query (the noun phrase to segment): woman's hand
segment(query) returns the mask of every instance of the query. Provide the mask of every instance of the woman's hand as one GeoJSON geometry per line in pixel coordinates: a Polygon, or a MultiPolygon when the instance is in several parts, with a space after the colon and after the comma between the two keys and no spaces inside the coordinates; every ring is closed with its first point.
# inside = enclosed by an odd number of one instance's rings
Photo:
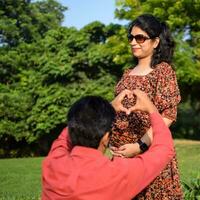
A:
{"type": "Polygon", "coordinates": [[[121,146],[118,148],[114,147],[110,147],[111,150],[113,155],[115,156],[124,157],[128,158],[133,157],[141,153],[139,146],[139,144],[137,143],[129,143],[131,144],[126,144],[121,146]]]}

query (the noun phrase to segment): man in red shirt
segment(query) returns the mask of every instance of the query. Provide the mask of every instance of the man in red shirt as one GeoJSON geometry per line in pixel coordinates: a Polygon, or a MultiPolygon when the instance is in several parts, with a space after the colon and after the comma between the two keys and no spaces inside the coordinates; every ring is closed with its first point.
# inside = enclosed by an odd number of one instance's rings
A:
{"type": "Polygon", "coordinates": [[[68,130],[66,127],[54,142],[48,155],[43,162],[42,171],[42,199],[45,200],[105,200],[129,200],[135,196],[149,184],[163,169],[172,158],[174,154],[173,142],[170,131],[163,121],[156,108],[153,104],[143,92],[137,90],[133,91],[137,98],[136,105],[130,110],[141,110],[149,113],[153,131],[153,142],[149,149],[143,153],[133,158],[128,158],[116,157],[112,160],[103,155],[108,144],[111,131],[111,126],[115,118],[115,111],[122,110],[128,113],[131,111],[123,108],[121,102],[125,95],[130,95],[131,92],[126,90],[114,99],[111,106],[109,102],[99,97],[90,96],[82,98],[73,105],[69,111],[68,116],[68,130]]]}

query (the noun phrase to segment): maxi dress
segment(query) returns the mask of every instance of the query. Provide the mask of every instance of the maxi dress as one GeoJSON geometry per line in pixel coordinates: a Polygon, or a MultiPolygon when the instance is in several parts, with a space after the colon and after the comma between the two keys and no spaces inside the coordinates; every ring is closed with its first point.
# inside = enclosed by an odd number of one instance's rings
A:
{"type": "MultiPolygon", "coordinates": [[[[150,98],[153,102],[162,116],[171,120],[174,121],[176,120],[177,110],[177,106],[181,99],[175,72],[169,64],[162,62],[155,67],[149,74],[145,75],[130,75],[131,69],[125,70],[125,71],[121,79],[116,86],[115,91],[115,96],[125,89],[133,90],[137,88],[147,93],[150,98]]],[[[176,156],[172,160],[154,181],[136,196],[133,200],[183,200],[183,194],[181,186],[176,156]]],[[[140,111],[136,111],[127,116],[125,112],[118,112],[116,117],[116,121],[112,129],[112,134],[110,142],[111,145],[118,147],[122,145],[135,142],[142,137],[151,126],[148,114],[144,112],[140,111]]],[[[127,108],[135,104],[135,98],[128,99],[126,96],[122,102],[123,106],[127,108]]]]}

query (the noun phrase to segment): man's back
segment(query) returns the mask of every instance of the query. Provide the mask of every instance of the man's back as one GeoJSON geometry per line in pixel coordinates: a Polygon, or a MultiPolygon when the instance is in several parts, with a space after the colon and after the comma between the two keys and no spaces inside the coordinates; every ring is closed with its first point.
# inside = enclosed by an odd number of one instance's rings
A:
{"type": "MultiPolygon", "coordinates": [[[[78,146],[73,149],[69,156],[63,155],[57,155],[54,157],[47,158],[43,163],[43,168],[45,168],[44,176],[42,177],[48,176],[48,181],[52,182],[51,183],[51,187],[58,192],[48,193],[48,199],[108,199],[112,199],[114,194],[116,195],[116,199],[122,199],[120,196],[121,188],[125,188],[127,183],[127,170],[128,170],[126,162],[120,161],[119,165],[116,164],[118,159],[123,160],[120,158],[116,158],[115,162],[110,161],[107,157],[103,156],[101,152],[95,149],[82,147],[78,146]],[[48,175],[51,169],[51,176],[48,175]],[[119,183],[122,185],[120,187],[119,183]],[[57,197],[57,193],[59,194],[57,197]],[[62,194],[62,196],[59,195],[62,194]]],[[[66,128],[64,131],[66,132],[66,128]]]]}
{"type": "Polygon", "coordinates": [[[122,200],[131,199],[145,187],[158,175],[160,171],[173,156],[173,147],[170,132],[158,114],[152,114],[151,116],[153,129],[155,132],[155,137],[152,146],[149,151],[135,158],[128,159],[122,158],[116,158],[112,161],[102,155],[102,153],[96,149],[77,146],[73,148],[71,152],[66,138],[68,138],[67,129],[64,129],[62,133],[54,143],[48,156],[43,163],[43,190],[42,199],[66,199],[75,200],[82,199],[91,200],[102,199],[106,200],[117,199],[122,200]]]}

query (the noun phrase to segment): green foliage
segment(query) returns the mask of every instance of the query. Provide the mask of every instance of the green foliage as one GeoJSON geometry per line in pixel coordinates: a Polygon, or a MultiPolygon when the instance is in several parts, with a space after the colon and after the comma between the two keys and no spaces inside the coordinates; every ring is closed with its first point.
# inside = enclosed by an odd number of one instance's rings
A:
{"type": "MultiPolygon", "coordinates": [[[[20,9],[36,7],[38,8],[31,11],[34,16],[39,14],[39,21],[35,24],[30,24],[30,29],[35,28],[32,36],[38,39],[29,41],[24,38],[21,41],[18,36],[13,35],[13,41],[18,40],[17,44],[11,43],[0,47],[1,54],[0,67],[1,86],[2,92],[0,96],[1,103],[0,108],[0,116],[1,120],[0,125],[0,139],[1,143],[0,147],[5,155],[9,156],[7,149],[10,149],[10,156],[18,156],[21,154],[26,155],[22,149],[27,149],[27,145],[33,148],[29,153],[31,154],[44,154],[49,150],[49,145],[54,138],[51,136],[52,132],[59,132],[66,124],[66,115],[69,108],[77,99],[85,95],[100,95],[110,100],[112,99],[114,86],[119,69],[116,70],[113,61],[113,54],[111,54],[109,48],[105,43],[108,36],[111,37],[121,27],[112,25],[107,28],[104,24],[97,22],[89,24],[80,31],[74,28],[60,27],[59,24],[62,19],[62,6],[53,0],[49,1],[39,1],[34,3],[24,2],[23,6],[18,5],[20,9]],[[50,29],[48,30],[43,27],[43,34],[37,28],[42,27],[41,23],[47,24],[50,29]],[[53,25],[49,27],[48,23],[55,17],[57,17],[53,25]],[[19,144],[23,143],[23,148],[19,148],[16,142],[17,140],[19,144]]],[[[3,9],[7,9],[7,3],[3,9]]],[[[18,13],[16,20],[20,17],[18,13]]],[[[19,30],[23,31],[19,25],[19,30]]]]}
{"type": "Polygon", "coordinates": [[[185,196],[184,197],[185,200],[199,200],[200,198],[200,178],[196,178],[198,179],[195,179],[189,183],[187,183],[183,182],[185,196]]]}
{"type": "Polygon", "coordinates": [[[5,90],[5,88],[3,88],[4,90],[0,95],[1,106],[0,115],[1,119],[0,128],[0,138],[5,134],[10,135],[14,135],[17,141],[18,140],[22,138],[20,137],[27,137],[29,132],[28,128],[26,125],[27,114],[31,107],[31,96],[27,94],[20,91],[9,89],[5,90]]]}
{"type": "Polygon", "coordinates": [[[64,17],[63,12],[66,8],[60,5],[57,1],[53,0],[39,1],[33,3],[29,0],[22,0],[14,1],[10,0],[4,1],[5,0],[0,0],[0,37],[1,43],[6,44],[10,46],[14,46],[18,45],[21,41],[30,42],[36,41],[44,35],[44,33],[53,28],[58,27],[61,23],[64,17]]]}
{"type": "Polygon", "coordinates": [[[179,107],[177,118],[177,120],[175,124],[172,128],[173,132],[175,132],[175,137],[178,138],[193,139],[200,140],[200,125],[199,121],[200,117],[200,113],[198,109],[199,107],[200,106],[196,103],[192,103],[188,101],[186,102],[181,104],[179,107]]]}
{"type": "Polygon", "coordinates": [[[93,22],[89,24],[84,27],[83,27],[81,31],[82,31],[88,34],[91,42],[98,43],[102,42],[103,43],[105,42],[106,38],[104,29],[105,27],[105,25],[100,22],[96,21],[94,22],[93,22]]]}
{"type": "Polygon", "coordinates": [[[111,52],[114,56],[113,55],[113,60],[115,64],[123,67],[123,69],[128,68],[130,68],[133,64],[133,60],[130,49],[127,38],[127,32],[126,28],[122,27],[119,31],[117,35],[113,35],[113,36],[108,38],[107,42],[106,46],[107,45],[111,52]]]}
{"type": "Polygon", "coordinates": [[[176,29],[180,29],[188,25],[193,29],[198,30],[199,24],[200,26],[199,19],[199,11],[200,7],[199,0],[179,0],[175,1],[171,0],[167,1],[159,0],[142,0],[144,1],[136,0],[116,0],[117,9],[116,9],[115,13],[118,18],[121,19],[133,20],[134,19],[139,15],[143,14],[144,13],[150,13],[156,16],[157,16],[163,20],[167,20],[167,21],[172,28],[176,29]]]}

